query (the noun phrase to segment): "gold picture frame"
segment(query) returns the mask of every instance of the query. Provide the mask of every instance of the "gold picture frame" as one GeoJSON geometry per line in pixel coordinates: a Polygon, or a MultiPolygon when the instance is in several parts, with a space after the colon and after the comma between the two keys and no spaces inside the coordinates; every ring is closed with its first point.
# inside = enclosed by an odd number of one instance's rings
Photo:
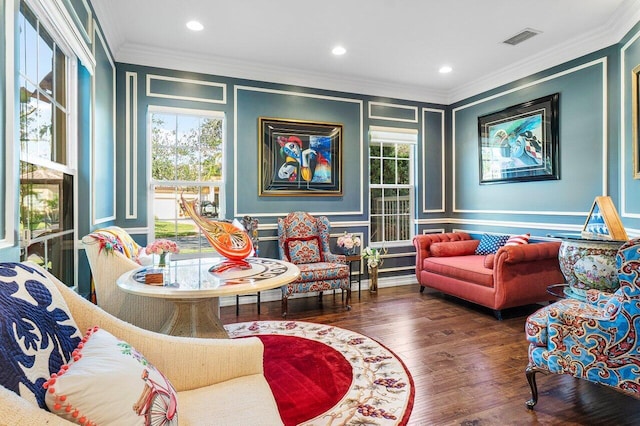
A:
{"type": "Polygon", "coordinates": [[[640,65],[637,65],[632,71],[632,118],[632,145],[633,167],[633,179],[640,179],[640,137],[639,133],[640,99],[640,65]]]}
{"type": "Polygon", "coordinates": [[[627,241],[628,237],[612,200],[610,196],[597,196],[594,201],[591,210],[583,227],[581,234],[583,238],[602,240],[608,240],[627,241]]]}

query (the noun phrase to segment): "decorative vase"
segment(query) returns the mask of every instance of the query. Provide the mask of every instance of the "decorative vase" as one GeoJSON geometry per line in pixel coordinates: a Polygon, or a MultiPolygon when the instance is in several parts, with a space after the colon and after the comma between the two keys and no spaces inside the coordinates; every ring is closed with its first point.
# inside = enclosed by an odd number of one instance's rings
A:
{"type": "Polygon", "coordinates": [[[357,251],[357,248],[355,247],[353,247],[349,249],[345,248],[343,248],[343,252],[345,256],[351,256],[356,255],[357,251]]]}
{"type": "Polygon", "coordinates": [[[154,266],[158,268],[165,268],[169,262],[171,253],[169,252],[164,252],[159,255],[154,254],[153,259],[154,266]]]}
{"type": "Polygon", "coordinates": [[[374,267],[370,267],[368,268],[369,278],[369,291],[373,293],[377,292],[378,284],[378,267],[376,266],[374,267]]]}
{"type": "Polygon", "coordinates": [[[567,238],[563,240],[560,246],[558,257],[561,271],[569,285],[568,296],[582,300],[586,300],[586,294],[589,289],[595,289],[606,292],[614,292],[619,286],[615,257],[619,248],[624,242],[620,241],[611,241],[567,238]]]}

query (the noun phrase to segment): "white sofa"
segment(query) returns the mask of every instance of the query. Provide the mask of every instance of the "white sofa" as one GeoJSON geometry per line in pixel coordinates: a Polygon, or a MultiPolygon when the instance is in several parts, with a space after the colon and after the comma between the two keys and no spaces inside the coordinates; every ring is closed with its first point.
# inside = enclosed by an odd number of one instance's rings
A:
{"type": "MultiPolygon", "coordinates": [[[[97,326],[121,340],[126,341],[168,378],[177,392],[179,425],[273,425],[282,424],[275,400],[263,373],[263,344],[256,338],[230,339],[205,339],[168,336],[138,328],[114,317],[86,300],[38,266],[26,261],[24,264],[44,274],[60,293],[79,329],[84,330],[97,326]]],[[[0,425],[62,425],[71,423],[0,385],[0,425]]]]}

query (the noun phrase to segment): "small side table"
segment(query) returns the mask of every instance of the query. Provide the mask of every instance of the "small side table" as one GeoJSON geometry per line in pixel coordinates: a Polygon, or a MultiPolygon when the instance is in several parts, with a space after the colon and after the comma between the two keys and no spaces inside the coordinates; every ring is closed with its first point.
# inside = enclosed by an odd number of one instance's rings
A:
{"type": "Polygon", "coordinates": [[[563,283],[559,284],[548,285],[547,289],[547,293],[559,299],[562,299],[567,298],[567,294],[565,292],[566,289],[569,288],[569,284],[563,283]]]}
{"type": "Polygon", "coordinates": [[[358,284],[358,293],[360,299],[362,273],[361,272],[361,265],[362,259],[360,255],[346,255],[346,260],[349,265],[349,276],[350,284],[357,282],[358,284]],[[357,279],[354,279],[352,274],[353,272],[353,268],[355,263],[357,263],[357,279]]]}

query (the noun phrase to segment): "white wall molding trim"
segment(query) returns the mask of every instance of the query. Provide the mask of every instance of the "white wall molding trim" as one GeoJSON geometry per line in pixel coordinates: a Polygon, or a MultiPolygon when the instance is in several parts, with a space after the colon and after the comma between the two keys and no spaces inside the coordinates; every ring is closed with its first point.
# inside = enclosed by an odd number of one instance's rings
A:
{"type": "Polygon", "coordinates": [[[379,102],[375,102],[371,101],[367,103],[368,105],[368,119],[380,119],[390,121],[414,123],[418,123],[418,107],[398,104],[394,104],[379,102]],[[410,119],[395,118],[391,117],[373,115],[372,110],[372,106],[380,106],[389,108],[394,109],[400,109],[411,110],[414,114],[414,118],[410,119]]]}
{"type": "Polygon", "coordinates": [[[134,72],[126,72],[125,79],[125,219],[135,219],[138,215],[137,203],[138,197],[137,185],[138,181],[137,165],[138,161],[138,136],[137,109],[138,103],[137,96],[138,90],[137,79],[138,75],[134,72]]]}
{"type": "MultiPolygon", "coordinates": [[[[113,209],[110,215],[100,218],[96,216],[96,203],[101,192],[96,186],[95,172],[97,159],[95,153],[96,136],[95,132],[96,98],[96,73],[94,73],[91,80],[92,100],[91,113],[92,117],[91,130],[91,161],[92,165],[91,170],[91,210],[92,226],[111,221],[116,219],[116,207],[117,203],[116,194],[116,173],[113,173],[112,184],[112,197],[113,209]]],[[[116,67],[104,38],[98,26],[93,24],[94,32],[94,36],[92,45],[94,58],[96,57],[96,49],[99,41],[109,61],[112,71],[112,85],[113,89],[112,98],[113,107],[111,112],[112,116],[113,148],[113,171],[116,167],[116,67]]]]}
{"type": "Polygon", "coordinates": [[[161,75],[147,74],[146,77],[146,93],[148,97],[152,97],[199,102],[219,104],[227,104],[227,86],[226,84],[207,81],[181,78],[161,75]],[[188,96],[181,96],[162,93],[152,91],[152,80],[159,80],[201,86],[217,87],[221,89],[222,95],[220,99],[215,99],[202,97],[188,96]]]}
{"type": "Polygon", "coordinates": [[[441,200],[441,204],[440,208],[434,209],[427,209],[426,202],[427,185],[425,181],[421,182],[423,188],[422,191],[422,213],[441,213],[445,212],[446,194],[446,141],[445,110],[441,109],[427,108],[422,108],[422,179],[425,180],[426,172],[425,159],[427,154],[426,147],[426,125],[425,114],[428,112],[437,113],[441,114],[441,133],[440,137],[441,151],[441,189],[442,193],[441,200]]]}
{"type": "MultiPolygon", "coordinates": [[[[234,217],[241,217],[247,215],[251,216],[274,217],[285,217],[290,212],[278,212],[257,214],[254,212],[240,212],[238,205],[238,148],[239,144],[238,139],[238,92],[241,91],[270,93],[287,96],[311,98],[350,103],[356,104],[359,108],[359,131],[360,175],[364,169],[364,132],[363,128],[364,124],[364,107],[363,100],[325,95],[287,91],[250,86],[244,86],[238,85],[234,87],[234,139],[233,146],[234,158],[233,162],[234,188],[234,217]]],[[[325,212],[308,212],[314,216],[323,215],[329,216],[350,215],[362,215],[364,210],[364,184],[361,178],[359,192],[360,196],[359,201],[359,209],[355,211],[325,212]]]]}
{"type": "Polygon", "coordinates": [[[627,105],[631,105],[631,100],[628,99],[631,88],[627,88],[625,81],[628,76],[626,68],[627,64],[626,57],[626,51],[631,45],[637,42],[640,37],[640,30],[631,37],[629,41],[622,46],[620,55],[621,59],[620,72],[620,127],[620,157],[619,170],[621,171],[620,186],[620,213],[621,217],[633,218],[640,219],[640,212],[630,212],[627,207],[626,187],[631,174],[625,169],[627,154],[628,144],[633,142],[627,140],[626,132],[627,126],[626,118],[627,110],[627,105]]]}

